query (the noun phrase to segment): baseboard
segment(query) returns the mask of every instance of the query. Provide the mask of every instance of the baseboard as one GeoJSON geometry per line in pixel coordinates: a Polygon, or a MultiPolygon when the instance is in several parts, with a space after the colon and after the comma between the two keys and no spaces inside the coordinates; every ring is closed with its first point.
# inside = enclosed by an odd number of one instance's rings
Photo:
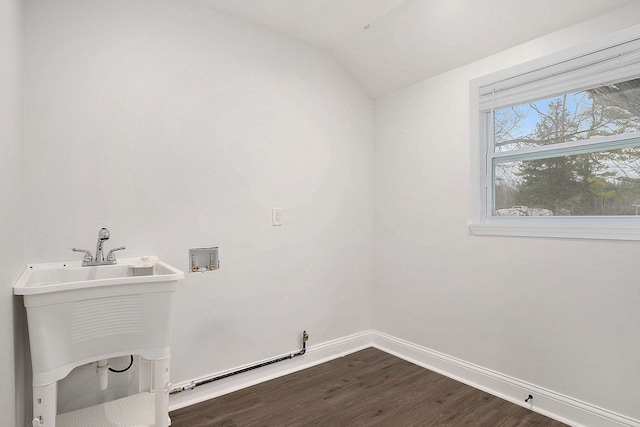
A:
{"type": "Polygon", "coordinates": [[[640,426],[640,421],[604,409],[499,373],[397,338],[377,331],[371,331],[373,346],[381,350],[471,386],[569,425],[577,427],[587,426],[592,427],[601,427],[640,426]],[[525,399],[530,394],[534,397],[529,403],[525,403],[525,399]]]}
{"type": "MultiPolygon", "coordinates": [[[[211,383],[170,396],[169,409],[171,411],[198,403],[335,359],[372,346],[388,353],[476,388],[574,427],[618,427],[625,426],[640,427],[640,421],[607,410],[482,367],[377,331],[367,331],[316,345],[310,345],[303,356],[211,383]],[[524,399],[530,394],[535,397],[529,403],[525,403],[524,399]]],[[[211,373],[209,378],[224,374],[227,372],[211,373]]]]}
{"type": "MultiPolygon", "coordinates": [[[[344,356],[365,348],[371,347],[373,334],[370,330],[316,345],[309,345],[303,356],[284,361],[235,376],[223,379],[172,395],[169,399],[169,410],[171,411],[195,404],[257,384],[295,372],[344,356]]],[[[213,373],[204,378],[211,378],[244,368],[240,366],[229,371],[213,373]]],[[[188,381],[184,383],[173,384],[174,388],[188,385],[192,381],[188,381]]]]}

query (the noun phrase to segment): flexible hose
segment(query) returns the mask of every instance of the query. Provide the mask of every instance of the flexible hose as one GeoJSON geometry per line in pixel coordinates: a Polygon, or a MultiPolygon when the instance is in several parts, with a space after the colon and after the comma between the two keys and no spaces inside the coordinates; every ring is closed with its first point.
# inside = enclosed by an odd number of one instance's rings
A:
{"type": "Polygon", "coordinates": [[[133,355],[130,355],[130,362],[126,369],[118,370],[109,367],[109,371],[116,373],[121,373],[125,372],[131,368],[133,364],[134,359],[133,355]]]}

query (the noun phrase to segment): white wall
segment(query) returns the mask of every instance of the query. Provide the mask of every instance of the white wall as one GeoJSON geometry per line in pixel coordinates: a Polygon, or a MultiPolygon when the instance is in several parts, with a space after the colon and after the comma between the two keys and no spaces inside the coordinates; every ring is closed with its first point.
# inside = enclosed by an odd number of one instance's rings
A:
{"type": "Polygon", "coordinates": [[[99,228],[106,225],[112,233],[106,248],[127,245],[121,256],[155,255],[187,271],[189,247],[220,246],[221,270],[211,273],[189,274],[177,293],[172,352],[172,382],[178,383],[296,350],[305,328],[311,336],[309,344],[320,343],[369,329],[371,323],[369,291],[373,278],[373,102],[329,55],[296,41],[238,21],[197,4],[171,1],[26,1],[26,114],[25,159],[27,228],[25,258],[28,263],[80,258],[70,247],[94,248],[99,228]],[[284,227],[271,227],[271,207],[283,208],[284,227]]]}
{"type": "Polygon", "coordinates": [[[23,188],[22,161],[22,104],[21,100],[22,70],[22,2],[18,0],[1,0],[0,5],[0,73],[0,233],[2,241],[0,245],[0,281],[3,291],[0,295],[0,340],[3,344],[0,348],[0,376],[3,380],[0,384],[0,418],[4,425],[24,425],[24,389],[22,376],[24,372],[23,335],[21,311],[12,294],[12,286],[23,268],[22,203],[23,188]]]}
{"type": "Polygon", "coordinates": [[[640,289],[638,261],[640,246],[635,242],[483,237],[471,236],[468,230],[470,207],[469,80],[637,23],[639,3],[622,11],[551,35],[422,82],[377,100],[375,116],[375,244],[374,329],[393,336],[631,418],[640,419],[637,384],[640,377],[640,289]]]}

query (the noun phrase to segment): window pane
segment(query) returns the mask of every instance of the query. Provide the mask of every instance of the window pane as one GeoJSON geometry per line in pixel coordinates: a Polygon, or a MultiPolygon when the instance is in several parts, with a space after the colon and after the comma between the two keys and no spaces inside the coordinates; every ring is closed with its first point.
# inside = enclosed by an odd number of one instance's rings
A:
{"type": "Polygon", "coordinates": [[[549,158],[536,160],[516,161],[500,163],[494,160],[494,216],[590,216],[613,215],[638,215],[640,207],[640,147],[627,148],[593,153],[549,158]]]}
{"type": "Polygon", "coordinates": [[[596,136],[607,136],[640,131],[640,78],[602,86],[591,89],[526,103],[494,111],[494,152],[503,152],[516,150],[528,147],[536,147],[559,143],[584,140],[596,136]]]}

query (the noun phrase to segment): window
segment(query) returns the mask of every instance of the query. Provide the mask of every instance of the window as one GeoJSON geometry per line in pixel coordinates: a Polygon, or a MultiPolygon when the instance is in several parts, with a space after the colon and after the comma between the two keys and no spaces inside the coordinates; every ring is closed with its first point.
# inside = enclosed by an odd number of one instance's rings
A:
{"type": "Polygon", "coordinates": [[[470,227],[474,234],[599,238],[640,240],[640,26],[610,37],[597,43],[500,72],[471,82],[472,117],[473,215],[470,227]]]}

